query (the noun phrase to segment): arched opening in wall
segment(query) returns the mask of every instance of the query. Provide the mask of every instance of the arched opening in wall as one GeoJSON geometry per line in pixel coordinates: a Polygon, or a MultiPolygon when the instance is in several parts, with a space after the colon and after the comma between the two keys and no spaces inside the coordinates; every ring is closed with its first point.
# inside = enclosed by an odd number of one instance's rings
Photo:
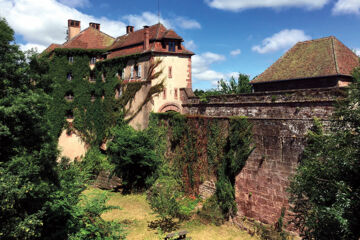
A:
{"type": "Polygon", "coordinates": [[[64,97],[66,101],[73,101],[74,99],[74,95],[72,91],[68,91],[66,92],[64,97]]]}
{"type": "Polygon", "coordinates": [[[73,120],[74,118],[73,111],[70,109],[66,110],[66,111],[65,115],[66,119],[73,120]]]}
{"type": "Polygon", "coordinates": [[[164,113],[165,112],[177,112],[181,113],[181,109],[179,105],[175,103],[167,103],[160,107],[158,112],[164,113]]]}

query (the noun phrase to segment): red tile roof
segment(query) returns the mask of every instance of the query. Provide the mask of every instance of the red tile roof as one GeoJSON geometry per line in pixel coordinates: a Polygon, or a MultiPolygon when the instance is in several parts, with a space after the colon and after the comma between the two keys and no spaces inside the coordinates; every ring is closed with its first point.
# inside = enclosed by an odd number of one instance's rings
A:
{"type": "Polygon", "coordinates": [[[166,29],[161,23],[148,27],[149,33],[149,37],[150,45],[148,50],[143,50],[144,36],[144,29],[139,30],[119,37],[114,41],[113,45],[109,48],[111,52],[107,57],[110,58],[118,57],[127,55],[144,53],[149,52],[158,52],[172,54],[177,54],[194,55],[194,53],[186,49],[181,43],[183,40],[176,32],[170,29],[166,29]],[[162,47],[161,42],[164,39],[168,39],[177,40],[180,42],[181,48],[177,48],[176,52],[169,52],[168,49],[162,47]]]}
{"type": "Polygon", "coordinates": [[[44,52],[48,52],[47,53],[52,51],[56,48],[58,48],[62,46],[59,44],[52,43],[49,47],[44,50],[44,52]]]}
{"type": "Polygon", "coordinates": [[[114,41],[114,38],[92,27],[88,27],[77,35],[62,45],[62,48],[74,48],[93,49],[105,49],[109,47],[114,41]]]}
{"type": "Polygon", "coordinates": [[[258,83],[297,79],[331,76],[336,75],[342,75],[351,76],[352,71],[354,68],[359,66],[359,57],[337,39],[334,36],[297,43],[295,46],[288,51],[271,66],[251,82],[255,84],[258,83]]]}

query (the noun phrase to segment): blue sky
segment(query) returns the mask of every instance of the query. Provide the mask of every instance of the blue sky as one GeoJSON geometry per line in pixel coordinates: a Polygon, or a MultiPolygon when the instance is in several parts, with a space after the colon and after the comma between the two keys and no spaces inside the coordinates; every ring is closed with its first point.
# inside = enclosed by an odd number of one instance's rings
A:
{"type": "MultiPolygon", "coordinates": [[[[238,72],[249,74],[252,78],[261,73],[297,42],[334,35],[347,46],[360,54],[360,0],[160,0],[161,22],[166,26],[173,29],[184,38],[186,46],[197,54],[193,58],[193,88],[206,89],[216,87],[216,81],[222,78],[227,79],[238,72]]],[[[158,0],[112,0],[106,1],[90,0],[0,0],[0,16],[5,17],[16,33],[16,42],[25,50],[35,46],[41,51],[51,43],[64,43],[67,21],[70,18],[82,21],[82,29],[87,27],[90,21],[99,22],[103,31],[115,37],[125,34],[125,26],[129,24],[139,29],[144,25],[149,25],[157,23],[158,0]]]]}

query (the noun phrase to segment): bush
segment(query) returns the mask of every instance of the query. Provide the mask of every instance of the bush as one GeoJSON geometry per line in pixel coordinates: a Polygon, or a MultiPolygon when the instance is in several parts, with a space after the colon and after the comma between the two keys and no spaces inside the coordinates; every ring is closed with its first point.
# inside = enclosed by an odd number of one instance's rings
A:
{"type": "Polygon", "coordinates": [[[136,191],[145,189],[151,186],[156,178],[156,173],[161,160],[157,156],[155,150],[155,141],[147,135],[145,131],[137,131],[127,125],[121,125],[123,126],[118,126],[112,129],[113,140],[108,144],[108,154],[110,162],[115,165],[115,173],[122,179],[125,193],[126,192],[136,191]]]}
{"type": "Polygon", "coordinates": [[[236,215],[237,211],[237,209],[235,199],[235,192],[233,187],[228,179],[224,178],[225,179],[219,179],[217,183],[216,184],[216,192],[215,194],[221,210],[225,218],[227,219],[231,216],[232,216],[236,215]]]}
{"type": "Polygon", "coordinates": [[[108,160],[106,155],[102,154],[98,148],[96,147],[92,147],[86,154],[84,158],[81,162],[81,166],[83,170],[84,171],[90,174],[94,177],[98,175],[101,171],[111,171],[115,168],[114,167],[108,160]]]}
{"type": "Polygon", "coordinates": [[[223,214],[222,210],[219,205],[219,203],[216,197],[216,195],[213,195],[213,196],[207,199],[204,203],[202,208],[198,214],[200,217],[202,219],[206,221],[214,224],[218,226],[219,226],[224,223],[225,220],[223,214]]]}

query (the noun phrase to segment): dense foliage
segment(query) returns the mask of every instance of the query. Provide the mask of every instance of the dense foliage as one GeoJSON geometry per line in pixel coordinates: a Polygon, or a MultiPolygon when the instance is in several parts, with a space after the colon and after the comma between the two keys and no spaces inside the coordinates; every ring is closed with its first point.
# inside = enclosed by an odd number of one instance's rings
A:
{"type": "Polygon", "coordinates": [[[156,178],[155,174],[161,161],[157,156],[155,152],[155,141],[147,135],[146,131],[137,131],[125,124],[122,124],[112,129],[112,140],[108,146],[108,153],[109,161],[115,165],[115,173],[122,179],[125,192],[140,190],[144,189],[152,185],[156,178]]]}
{"type": "Polygon", "coordinates": [[[251,93],[252,91],[252,87],[250,83],[249,75],[239,73],[237,80],[233,77],[232,77],[227,81],[222,79],[218,81],[218,85],[216,89],[200,90],[196,89],[194,92],[195,95],[200,98],[201,101],[206,102],[208,101],[208,97],[221,95],[226,94],[242,94],[251,93]]]}
{"type": "Polygon", "coordinates": [[[358,68],[354,73],[355,82],[349,89],[347,98],[337,106],[330,132],[324,132],[319,122],[315,120],[315,125],[308,134],[308,144],[305,150],[299,167],[290,187],[290,200],[293,205],[293,211],[295,215],[295,225],[306,239],[359,239],[360,235],[360,160],[360,110],[359,106],[360,96],[360,73],[358,68]]]}
{"type": "Polygon", "coordinates": [[[90,239],[83,234],[91,229],[99,235],[109,237],[123,235],[122,230],[118,224],[108,222],[104,223],[100,217],[101,213],[106,210],[102,201],[95,215],[88,217],[92,210],[81,204],[79,197],[86,186],[87,173],[79,168],[78,164],[57,164],[56,160],[58,156],[56,140],[49,130],[50,128],[48,120],[44,117],[48,113],[50,97],[34,85],[34,78],[41,83],[41,74],[37,74],[35,69],[29,70],[28,60],[13,42],[13,32],[4,19],[0,19],[0,159],[0,239],[90,239]],[[116,228],[116,231],[108,231],[110,224],[112,229],[116,228]],[[87,221],[93,221],[91,226],[87,221]]]}

